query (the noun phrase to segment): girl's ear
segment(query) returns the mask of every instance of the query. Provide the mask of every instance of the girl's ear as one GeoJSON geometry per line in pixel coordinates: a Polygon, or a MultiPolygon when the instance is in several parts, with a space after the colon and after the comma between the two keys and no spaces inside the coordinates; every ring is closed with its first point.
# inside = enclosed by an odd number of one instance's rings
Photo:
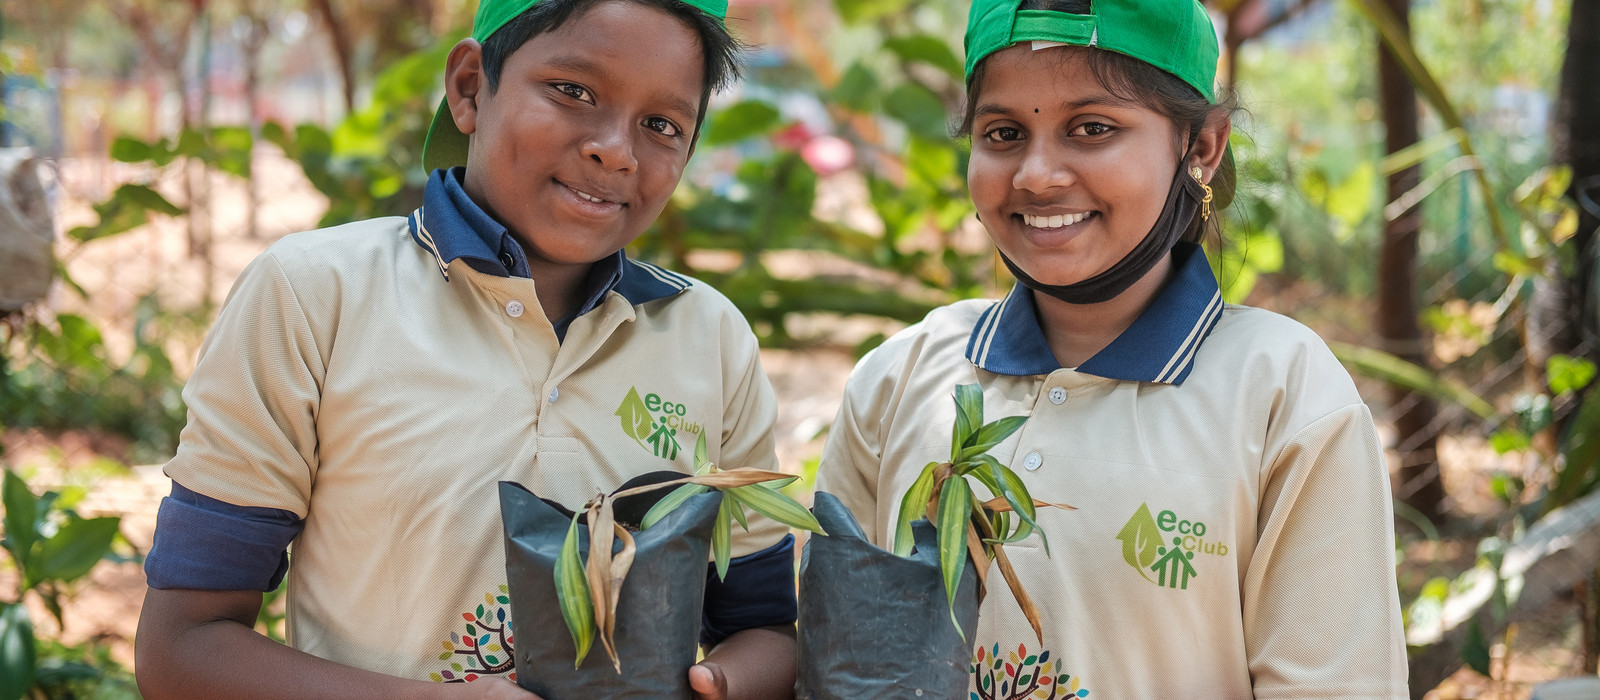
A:
{"type": "Polygon", "coordinates": [[[1217,110],[1201,129],[1190,152],[1191,164],[1202,168],[1202,181],[1209,183],[1223,161],[1231,132],[1231,121],[1227,112],[1223,110],[1217,110]]]}
{"type": "Polygon", "coordinates": [[[448,56],[445,77],[446,101],[457,129],[463,134],[472,134],[475,130],[479,94],[488,90],[487,79],[483,69],[481,43],[469,38],[461,41],[454,46],[448,56]]]}

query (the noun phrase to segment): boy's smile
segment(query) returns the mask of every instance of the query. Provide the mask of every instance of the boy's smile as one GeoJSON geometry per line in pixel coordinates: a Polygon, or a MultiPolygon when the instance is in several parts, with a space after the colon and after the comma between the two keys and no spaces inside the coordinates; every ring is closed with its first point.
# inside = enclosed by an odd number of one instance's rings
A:
{"type": "Polygon", "coordinates": [[[1053,48],[1036,51],[1023,43],[988,56],[975,113],[968,184],[980,217],[998,248],[1026,273],[1046,285],[1076,284],[1110,268],[1141,242],[1158,220],[1178,165],[1178,146],[1170,120],[1152,110],[1117,98],[1099,84],[1083,53],[1087,49],[1053,48]]]}
{"type": "Polygon", "coordinates": [[[464,187],[473,200],[517,237],[526,249],[533,277],[543,283],[579,278],[588,265],[624,247],[645,230],[665,206],[692,151],[704,65],[699,37],[683,21],[657,8],[620,0],[600,4],[525,43],[505,60],[496,89],[489,90],[477,42],[463,41],[452,53],[446,88],[456,125],[471,138],[464,187]]]}

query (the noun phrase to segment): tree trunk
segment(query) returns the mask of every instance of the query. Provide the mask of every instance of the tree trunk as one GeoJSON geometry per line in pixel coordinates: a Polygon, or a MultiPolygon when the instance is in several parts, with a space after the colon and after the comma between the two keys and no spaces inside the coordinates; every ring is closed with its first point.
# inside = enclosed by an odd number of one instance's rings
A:
{"type": "Polygon", "coordinates": [[[352,51],[349,38],[343,25],[335,13],[330,0],[314,0],[313,4],[328,31],[342,83],[342,94],[346,115],[354,112],[354,92],[355,84],[352,65],[352,51]]]}
{"type": "MultiPolygon", "coordinates": [[[[1568,38],[1552,134],[1552,162],[1572,167],[1573,185],[1568,194],[1582,204],[1579,188],[1588,186],[1587,200],[1600,205],[1600,183],[1594,179],[1600,177],[1600,91],[1593,88],[1594,75],[1600,74],[1600,4],[1589,0],[1572,0],[1568,38]]],[[[1595,237],[1600,227],[1600,212],[1581,206],[1579,228],[1571,242],[1578,254],[1579,263],[1573,286],[1584,317],[1575,320],[1583,331],[1582,337],[1590,340],[1589,359],[1600,359],[1600,348],[1594,347],[1594,341],[1600,337],[1600,311],[1592,303],[1596,293],[1593,278],[1596,264],[1595,237]]]]}
{"type": "MultiPolygon", "coordinates": [[[[1378,276],[1378,330],[1385,351],[1424,367],[1428,365],[1427,346],[1419,324],[1416,281],[1418,239],[1421,227],[1421,214],[1414,206],[1384,224],[1378,276]]],[[[1400,461],[1398,498],[1431,520],[1439,519],[1445,494],[1436,456],[1437,430],[1431,425],[1437,411],[1433,400],[1397,385],[1391,385],[1389,393],[1395,417],[1396,448],[1400,461]]],[[[1393,153],[1418,142],[1418,104],[1414,88],[1395,56],[1380,42],[1378,61],[1380,92],[1385,128],[1385,153],[1393,153]]],[[[1413,166],[1388,177],[1386,201],[1395,201],[1420,183],[1420,168],[1413,166]]],[[[1384,0],[1409,36],[1409,0],[1384,0]]]]}

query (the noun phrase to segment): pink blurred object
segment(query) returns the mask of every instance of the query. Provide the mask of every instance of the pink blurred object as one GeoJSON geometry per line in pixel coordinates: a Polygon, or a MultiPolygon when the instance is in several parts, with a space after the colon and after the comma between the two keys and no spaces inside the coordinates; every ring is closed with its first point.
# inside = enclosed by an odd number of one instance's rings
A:
{"type": "Polygon", "coordinates": [[[800,152],[802,159],[815,171],[820,175],[828,175],[845,170],[853,164],[854,156],[854,148],[849,142],[836,136],[825,134],[812,138],[801,147],[800,152]]]}

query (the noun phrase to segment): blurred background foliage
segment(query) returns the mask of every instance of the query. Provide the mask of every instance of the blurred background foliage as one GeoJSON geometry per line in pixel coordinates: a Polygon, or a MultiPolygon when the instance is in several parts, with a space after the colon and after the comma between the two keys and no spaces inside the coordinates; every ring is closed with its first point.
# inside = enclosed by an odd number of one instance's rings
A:
{"type": "MultiPolygon", "coordinates": [[[[1208,0],[1226,47],[1223,76],[1243,98],[1233,142],[1242,184],[1211,257],[1226,299],[1286,312],[1318,330],[1359,377],[1396,457],[1399,575],[1413,635],[1413,682],[1426,692],[1463,663],[1492,676],[1493,648],[1512,643],[1523,580],[1502,572],[1505,558],[1563,506],[1589,502],[1600,482],[1600,401],[1586,401],[1596,370],[1595,236],[1600,211],[1582,208],[1600,167],[1574,154],[1592,98],[1600,54],[1567,38],[1600,34],[1594,10],[1580,0],[1208,0]],[[1437,439],[1475,444],[1491,455],[1487,505],[1466,509],[1475,494],[1446,490],[1437,439]],[[1416,138],[1397,143],[1384,61],[1397,61],[1414,105],[1416,138]],[[1582,92],[1562,87],[1563,61],[1582,82],[1582,92]]],[[[5,311],[0,368],[0,429],[56,435],[78,431],[114,437],[119,460],[150,465],[170,457],[185,417],[180,388],[206,326],[243,260],[286,231],[276,210],[293,187],[312,190],[320,213],[300,227],[409,213],[422,199],[421,140],[438,101],[444,56],[471,23],[471,0],[88,0],[0,1],[1,145],[32,147],[53,207],[65,210],[55,247],[57,286],[46,298],[5,311]],[[150,262],[184,266],[180,276],[107,284],[95,269],[150,262]],[[127,242],[153,228],[172,233],[162,245],[127,242]],[[108,297],[121,312],[96,316],[108,297]],[[273,175],[287,165],[297,182],[273,175]]],[[[962,100],[961,41],[967,3],[951,0],[837,0],[831,3],[735,0],[732,29],[755,46],[742,84],[717,99],[681,188],[632,253],[709,281],[736,302],[768,348],[863,352],[941,303],[1003,294],[1011,283],[974,218],[964,182],[969,145],[949,134],[962,100]]],[[[1555,580],[1578,621],[1558,631],[1590,674],[1597,654],[1594,560],[1555,580]]],[[[94,653],[47,638],[37,655],[95,666],[94,653]]],[[[24,584],[1,613],[0,638],[22,629],[24,584]]],[[[7,490],[7,539],[12,543],[12,494],[7,490]]]]}

